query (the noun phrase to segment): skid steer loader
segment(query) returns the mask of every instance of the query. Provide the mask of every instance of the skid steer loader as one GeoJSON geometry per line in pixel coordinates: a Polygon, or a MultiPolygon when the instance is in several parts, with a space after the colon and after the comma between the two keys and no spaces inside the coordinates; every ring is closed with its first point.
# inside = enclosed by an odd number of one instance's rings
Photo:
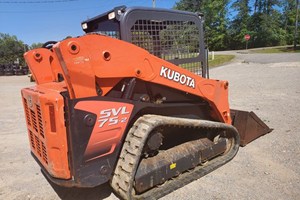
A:
{"type": "Polygon", "coordinates": [[[30,144],[32,155],[40,165],[44,173],[53,182],[64,187],[94,187],[108,182],[119,197],[126,199],[156,199],[173,191],[225,164],[235,156],[240,145],[245,145],[256,138],[271,131],[269,127],[262,122],[254,113],[230,109],[228,101],[228,82],[209,79],[206,54],[204,46],[203,16],[194,13],[172,10],[121,6],[81,23],[86,34],[79,37],[66,39],[59,42],[48,42],[41,48],[28,51],[24,56],[36,82],[35,86],[22,89],[22,96],[30,144]]]}

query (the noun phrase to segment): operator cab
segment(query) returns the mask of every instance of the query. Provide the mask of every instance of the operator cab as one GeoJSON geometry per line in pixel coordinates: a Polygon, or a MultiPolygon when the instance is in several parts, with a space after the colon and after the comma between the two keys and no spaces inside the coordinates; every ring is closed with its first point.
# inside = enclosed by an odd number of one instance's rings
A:
{"type": "Polygon", "coordinates": [[[129,42],[146,50],[156,56],[188,70],[205,78],[208,78],[207,62],[204,43],[203,22],[202,15],[194,13],[174,10],[151,8],[136,7],[126,8],[124,5],[113,9],[105,13],[85,21],[81,23],[82,28],[85,33],[95,33],[104,34],[108,36],[129,42]]]}

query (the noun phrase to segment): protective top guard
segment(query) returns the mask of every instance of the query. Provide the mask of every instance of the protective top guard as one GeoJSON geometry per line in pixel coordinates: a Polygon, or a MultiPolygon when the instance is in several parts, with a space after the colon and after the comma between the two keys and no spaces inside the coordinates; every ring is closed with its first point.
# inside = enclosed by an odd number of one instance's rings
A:
{"type": "Polygon", "coordinates": [[[140,47],[145,49],[154,55],[184,68],[205,78],[209,77],[204,41],[203,24],[203,15],[199,13],[194,13],[175,10],[160,9],[154,8],[135,7],[127,8],[124,5],[113,9],[107,12],[85,21],[81,23],[82,29],[87,33],[95,32],[107,35],[111,37],[126,41],[140,47]]]}

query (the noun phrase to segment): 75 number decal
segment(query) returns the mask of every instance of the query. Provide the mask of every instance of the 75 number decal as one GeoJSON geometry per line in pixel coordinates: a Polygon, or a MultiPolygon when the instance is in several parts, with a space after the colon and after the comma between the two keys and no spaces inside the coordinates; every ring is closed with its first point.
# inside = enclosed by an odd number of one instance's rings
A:
{"type": "Polygon", "coordinates": [[[124,123],[127,121],[128,117],[127,117],[129,113],[127,110],[126,106],[122,106],[124,107],[119,107],[118,109],[114,108],[110,109],[107,109],[100,111],[100,116],[98,121],[99,123],[99,127],[101,128],[106,124],[109,126],[115,125],[119,123],[124,123]]]}

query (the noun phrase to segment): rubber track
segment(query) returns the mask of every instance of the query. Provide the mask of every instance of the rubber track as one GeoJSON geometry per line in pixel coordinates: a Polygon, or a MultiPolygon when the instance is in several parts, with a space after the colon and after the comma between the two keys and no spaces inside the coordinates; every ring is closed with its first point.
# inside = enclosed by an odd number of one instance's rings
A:
{"type": "Polygon", "coordinates": [[[144,115],[137,120],[129,131],[126,138],[118,160],[114,174],[110,183],[115,192],[122,198],[130,200],[133,199],[157,199],[205,175],[228,162],[236,155],[239,147],[239,135],[236,129],[230,125],[222,123],[203,120],[188,119],[162,116],[156,115],[144,115]],[[155,187],[146,192],[136,196],[134,189],[134,178],[139,163],[143,148],[148,136],[155,128],[160,126],[175,126],[195,128],[222,129],[227,131],[234,135],[234,144],[231,146],[229,151],[224,155],[211,160],[204,166],[198,166],[193,169],[181,174],[177,177],[167,181],[163,184],[155,187]]]}

